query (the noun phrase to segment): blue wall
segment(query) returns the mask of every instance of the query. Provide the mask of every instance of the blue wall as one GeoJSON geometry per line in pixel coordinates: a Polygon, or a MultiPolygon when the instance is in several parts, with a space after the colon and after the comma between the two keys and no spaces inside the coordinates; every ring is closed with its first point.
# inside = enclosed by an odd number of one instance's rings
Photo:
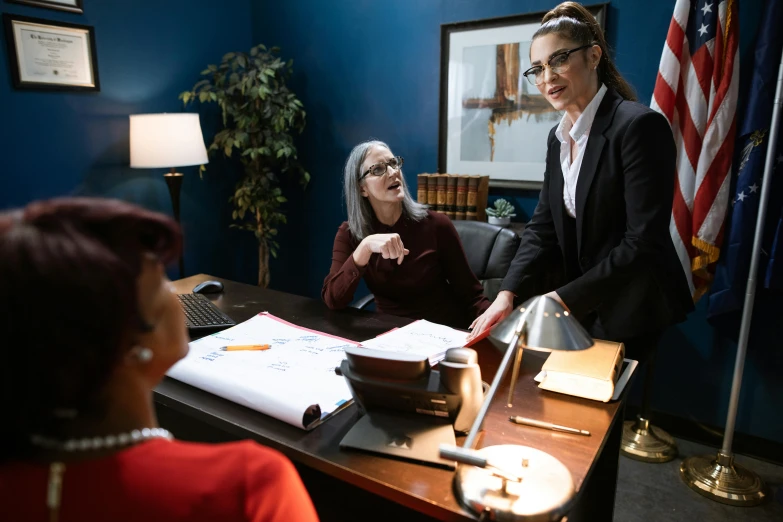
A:
{"type": "MultiPolygon", "coordinates": [[[[229,50],[249,49],[252,43],[249,0],[165,0],[86,0],[83,15],[5,3],[0,3],[0,12],[94,26],[101,88],[99,93],[48,92],[13,89],[4,36],[0,53],[0,183],[0,208],[22,205],[34,199],[73,194],[110,196],[126,200],[166,213],[171,213],[170,197],[162,177],[164,170],[129,169],[129,113],[176,112],[183,110],[177,94],[193,86],[208,63],[215,63],[229,50]]],[[[182,220],[185,233],[185,273],[208,272],[253,282],[256,268],[253,238],[228,228],[230,209],[227,201],[237,176],[232,166],[221,162],[211,164],[203,180],[199,180],[197,167],[184,168],[185,177],[182,193],[182,220]]],[[[219,123],[213,110],[202,113],[202,129],[210,140],[219,123]]]]}
{"type": "MultiPolygon", "coordinates": [[[[559,3],[551,0],[521,2],[514,0],[406,0],[384,1],[348,0],[326,3],[316,0],[299,0],[295,2],[265,2],[253,1],[253,29],[261,42],[281,46],[284,58],[294,58],[295,76],[293,86],[308,110],[308,125],[299,150],[314,179],[308,192],[291,203],[308,208],[286,231],[284,251],[291,256],[290,273],[273,275],[287,290],[317,297],[328,269],[335,229],[346,218],[341,193],[342,165],[353,145],[372,136],[382,139],[406,159],[406,180],[415,188],[417,173],[437,170],[440,24],[546,10],[559,3]]],[[[655,409],[708,424],[724,425],[736,345],[714,332],[706,321],[702,304],[686,323],[671,329],[662,341],[654,403],[655,409]]],[[[608,39],[620,71],[634,85],[642,102],[650,102],[660,57],[675,1],[655,2],[611,1],[607,19],[608,39]]],[[[768,321],[775,308],[757,305],[755,323],[772,325],[753,328],[737,427],[739,431],[783,443],[783,420],[780,415],[783,388],[773,376],[782,367],[778,337],[780,326],[768,321]]],[[[742,1],[740,14],[742,56],[748,56],[762,0],[742,1]]],[[[537,193],[508,190],[492,190],[490,200],[500,196],[513,199],[519,210],[517,220],[527,221],[536,205],[537,193]]]]}

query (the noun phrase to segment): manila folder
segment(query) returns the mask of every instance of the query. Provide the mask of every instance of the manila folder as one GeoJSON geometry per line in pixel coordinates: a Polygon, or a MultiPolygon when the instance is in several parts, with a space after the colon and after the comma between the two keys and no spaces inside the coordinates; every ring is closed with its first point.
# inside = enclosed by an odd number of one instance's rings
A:
{"type": "Polygon", "coordinates": [[[541,369],[547,374],[538,387],[548,390],[604,402],[608,402],[613,396],[615,383],[619,377],[624,357],[624,347],[622,343],[594,339],[594,345],[586,350],[574,351],[553,351],[541,369]]]}

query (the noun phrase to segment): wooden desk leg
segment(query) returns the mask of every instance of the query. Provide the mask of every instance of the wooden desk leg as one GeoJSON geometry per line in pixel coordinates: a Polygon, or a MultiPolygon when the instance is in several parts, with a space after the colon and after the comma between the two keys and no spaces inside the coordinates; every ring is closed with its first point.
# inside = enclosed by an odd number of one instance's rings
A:
{"type": "Polygon", "coordinates": [[[623,427],[624,411],[624,406],[623,411],[619,412],[599,458],[595,466],[584,485],[577,503],[568,514],[568,522],[612,522],[617,487],[620,447],[623,427]]]}

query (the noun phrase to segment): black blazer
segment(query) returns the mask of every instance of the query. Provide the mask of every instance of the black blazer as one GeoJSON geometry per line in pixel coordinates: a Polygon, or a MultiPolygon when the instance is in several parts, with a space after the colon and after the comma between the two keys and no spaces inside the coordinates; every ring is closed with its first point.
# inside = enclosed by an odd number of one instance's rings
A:
{"type": "Polygon", "coordinates": [[[510,290],[523,300],[544,291],[555,290],[576,317],[582,321],[595,312],[606,335],[612,340],[622,340],[662,330],[669,325],[683,320],[693,307],[690,291],[669,232],[675,176],[676,149],[669,124],[663,116],[643,105],[622,99],[613,89],[609,89],[600,104],[591,128],[576,187],[576,250],[582,274],[568,281],[564,276],[566,232],[564,228],[563,176],[560,163],[560,144],[553,128],[549,135],[544,183],[536,209],[522,236],[521,243],[500,290],[510,290]],[[552,275],[557,270],[561,286],[541,288],[541,281],[552,275]]]}

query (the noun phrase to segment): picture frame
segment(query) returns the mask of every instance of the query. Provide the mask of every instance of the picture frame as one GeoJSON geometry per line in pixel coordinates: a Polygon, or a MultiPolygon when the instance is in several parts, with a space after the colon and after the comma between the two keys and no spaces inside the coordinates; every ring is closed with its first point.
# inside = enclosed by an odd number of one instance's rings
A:
{"type": "Polygon", "coordinates": [[[84,25],[26,17],[4,13],[3,17],[13,85],[17,89],[51,90],[60,91],[100,91],[100,85],[94,27],[84,25]]]}
{"type": "Polygon", "coordinates": [[[43,8],[68,12],[78,14],[83,14],[83,0],[6,0],[6,2],[43,8]]]}
{"type": "MultiPolygon", "coordinates": [[[[455,174],[490,175],[490,187],[540,190],[544,177],[547,140],[550,129],[558,123],[563,113],[554,110],[534,86],[530,85],[521,73],[529,68],[529,49],[531,37],[540,25],[546,11],[481,20],[441,24],[441,39],[438,172],[455,174]]],[[[605,32],[608,3],[585,6],[596,18],[605,32]]]]}

